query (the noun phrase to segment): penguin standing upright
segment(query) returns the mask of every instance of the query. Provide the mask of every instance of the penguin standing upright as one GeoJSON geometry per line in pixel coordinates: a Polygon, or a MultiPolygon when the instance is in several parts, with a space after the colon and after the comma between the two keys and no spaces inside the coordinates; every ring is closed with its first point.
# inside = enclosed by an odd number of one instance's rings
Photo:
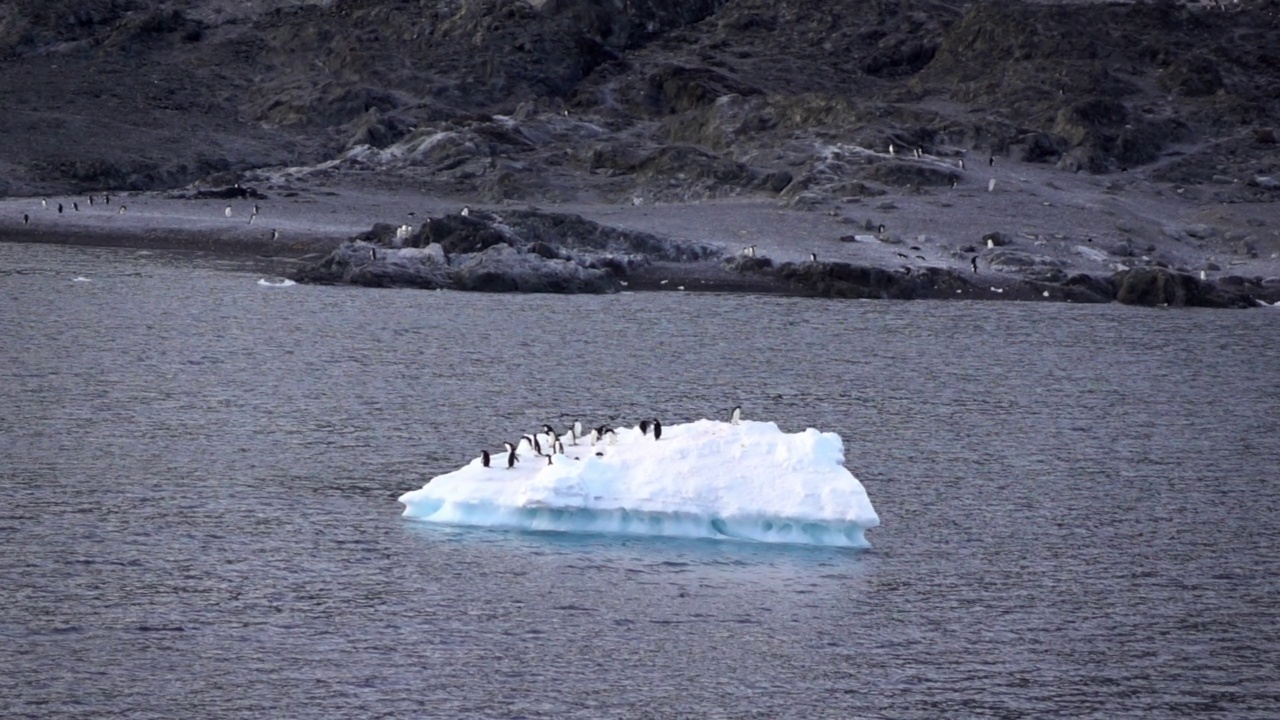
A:
{"type": "Polygon", "coordinates": [[[482,450],[481,457],[481,462],[483,467],[488,468],[490,467],[490,453],[486,450],[482,450]]]}
{"type": "Polygon", "coordinates": [[[652,425],[653,433],[655,441],[660,439],[662,431],[662,426],[659,420],[655,418],[652,425]]]}
{"type": "Polygon", "coordinates": [[[74,211],[78,212],[79,210],[78,202],[73,202],[73,211],[74,211]]]}
{"type": "Polygon", "coordinates": [[[978,259],[977,255],[971,256],[971,261],[972,271],[977,274],[978,271],[978,259]]]}
{"type": "Polygon", "coordinates": [[[516,450],[516,446],[509,442],[503,442],[504,448],[508,451],[507,468],[512,469],[518,460],[516,450]]]}
{"type": "Polygon", "coordinates": [[[23,224],[28,226],[29,222],[29,216],[26,212],[23,215],[23,224]]]}
{"type": "Polygon", "coordinates": [[[643,420],[639,423],[639,427],[642,431],[642,435],[647,436],[650,428],[650,424],[651,424],[649,420],[643,420]]]}
{"type": "Polygon", "coordinates": [[[730,423],[733,425],[740,425],[741,421],[741,406],[735,406],[731,413],[730,423]]]}

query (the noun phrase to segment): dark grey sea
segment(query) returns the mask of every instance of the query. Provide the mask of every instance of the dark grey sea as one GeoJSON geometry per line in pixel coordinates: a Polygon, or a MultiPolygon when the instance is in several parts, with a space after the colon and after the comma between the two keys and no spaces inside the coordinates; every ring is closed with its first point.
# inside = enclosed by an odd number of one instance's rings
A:
{"type": "Polygon", "coordinates": [[[1277,718],[1280,698],[1280,311],[1173,310],[1035,303],[857,302],[672,292],[591,297],[492,295],[258,284],[263,272],[249,264],[190,254],[0,244],[0,710],[3,718],[1174,718],[1277,718]],[[396,496],[543,422],[625,422],[656,415],[668,423],[726,415],[735,404],[792,432],[810,426],[844,436],[848,467],[861,479],[883,520],[866,551],[737,542],[537,533],[435,526],[402,518],[396,496]]]}

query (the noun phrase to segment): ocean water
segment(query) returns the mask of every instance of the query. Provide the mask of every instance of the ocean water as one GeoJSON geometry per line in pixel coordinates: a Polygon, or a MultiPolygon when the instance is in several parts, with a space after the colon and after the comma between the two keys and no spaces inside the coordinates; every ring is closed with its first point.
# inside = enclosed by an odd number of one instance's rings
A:
{"type": "Polygon", "coordinates": [[[0,244],[0,715],[6,718],[341,717],[631,718],[1276,717],[1280,684],[1280,313],[1004,303],[856,302],[668,292],[594,297],[510,296],[259,284],[260,269],[202,255],[0,244]],[[792,431],[812,426],[844,436],[848,466],[863,482],[882,519],[866,551],[714,541],[512,532],[435,526],[401,518],[396,496],[543,422],[626,423],[655,414],[668,423],[726,415],[734,404],[792,431]]]}

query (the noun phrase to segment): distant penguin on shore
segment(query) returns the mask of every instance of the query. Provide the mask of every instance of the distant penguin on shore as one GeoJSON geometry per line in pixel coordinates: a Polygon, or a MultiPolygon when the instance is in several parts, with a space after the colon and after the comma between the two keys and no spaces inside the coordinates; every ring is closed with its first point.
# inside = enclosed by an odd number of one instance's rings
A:
{"type": "Polygon", "coordinates": [[[743,255],[747,257],[756,257],[756,245],[750,245],[743,249],[743,255]]]}
{"type": "Polygon", "coordinates": [[[470,213],[470,209],[469,206],[464,206],[459,213],[463,217],[469,217],[470,213]]]}
{"type": "Polygon", "coordinates": [[[662,431],[662,426],[659,420],[655,418],[652,425],[653,433],[655,441],[660,439],[662,431]]]}
{"type": "Polygon", "coordinates": [[[92,195],[88,195],[88,203],[91,208],[94,204],[94,199],[92,195]]]}
{"type": "Polygon", "coordinates": [[[79,212],[78,211],[80,210],[78,206],[78,202],[73,202],[73,211],[79,212]]]}
{"type": "Polygon", "coordinates": [[[730,423],[732,425],[741,425],[741,406],[735,406],[731,412],[730,423]]]}
{"type": "Polygon", "coordinates": [[[58,203],[57,210],[60,215],[64,212],[64,208],[62,203],[58,203]]]}
{"type": "Polygon", "coordinates": [[[371,246],[370,251],[371,249],[371,261],[376,261],[377,259],[377,252],[376,247],[371,246]]]}
{"type": "Polygon", "coordinates": [[[42,209],[47,210],[48,208],[48,203],[47,199],[42,199],[41,201],[42,209]]]}
{"type": "Polygon", "coordinates": [[[503,444],[508,453],[507,466],[510,470],[518,462],[518,458],[516,450],[516,446],[509,442],[504,442],[503,444]]]}
{"type": "Polygon", "coordinates": [[[108,194],[104,194],[104,203],[108,205],[110,204],[110,197],[112,197],[108,194]]]}
{"type": "Polygon", "coordinates": [[[988,183],[988,192],[993,192],[995,188],[996,184],[996,178],[991,178],[988,183]]]}
{"type": "Polygon", "coordinates": [[[817,257],[816,252],[810,252],[810,262],[812,263],[816,263],[817,261],[817,257]]]}
{"type": "Polygon", "coordinates": [[[896,149],[894,144],[890,142],[888,149],[891,157],[896,157],[896,149]]]}
{"type": "Polygon", "coordinates": [[[964,170],[965,170],[965,162],[963,158],[960,158],[958,162],[959,169],[964,170]]]}
{"type": "Polygon", "coordinates": [[[643,436],[647,436],[649,432],[650,426],[651,424],[649,420],[643,420],[638,424],[643,436]]]}
{"type": "Polygon", "coordinates": [[[973,255],[970,260],[972,268],[973,273],[978,273],[978,255],[973,255]]]}
{"type": "Polygon", "coordinates": [[[886,227],[882,222],[880,225],[879,223],[877,230],[877,234],[882,235],[884,234],[886,227]]]}
{"type": "Polygon", "coordinates": [[[601,434],[598,430],[593,428],[589,435],[589,441],[591,446],[595,446],[600,439],[601,434]]]}
{"type": "Polygon", "coordinates": [[[233,213],[232,207],[229,205],[225,207],[224,213],[225,217],[229,218],[232,217],[233,213]]]}
{"type": "Polygon", "coordinates": [[[280,232],[277,228],[272,230],[271,241],[273,242],[277,241],[280,237],[280,232]]]}
{"type": "Polygon", "coordinates": [[[26,212],[23,215],[23,224],[28,226],[29,222],[29,216],[26,212]]]}
{"type": "Polygon", "coordinates": [[[118,210],[117,213],[119,215],[123,215],[126,211],[127,207],[125,205],[121,205],[118,210]]]}
{"type": "Polygon", "coordinates": [[[989,164],[989,167],[993,167],[994,163],[994,154],[990,155],[988,160],[989,164]]]}
{"type": "Polygon", "coordinates": [[[483,467],[488,468],[490,467],[490,453],[486,450],[482,450],[481,457],[481,462],[483,467]]]}

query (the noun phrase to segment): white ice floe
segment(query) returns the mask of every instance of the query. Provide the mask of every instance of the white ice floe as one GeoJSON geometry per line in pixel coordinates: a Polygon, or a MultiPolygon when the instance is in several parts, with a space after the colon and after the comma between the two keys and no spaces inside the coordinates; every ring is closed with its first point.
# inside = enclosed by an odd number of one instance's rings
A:
{"type": "Polygon", "coordinates": [[[773,542],[855,547],[868,547],[864,531],[879,525],[879,519],[861,483],[845,468],[841,436],[810,429],[797,433],[783,433],[774,423],[744,421],[739,425],[707,420],[665,427],[659,441],[635,428],[618,428],[616,445],[579,439],[549,461],[520,442],[519,462],[509,470],[507,451],[491,449],[491,467],[485,468],[479,457],[458,470],[433,478],[422,488],[400,496],[406,517],[443,523],[527,529],[689,537],[730,538],[773,542]]]}
{"type": "Polygon", "coordinates": [[[289,279],[284,278],[272,280],[263,278],[257,281],[258,286],[273,287],[288,287],[296,285],[296,282],[289,279]]]}

